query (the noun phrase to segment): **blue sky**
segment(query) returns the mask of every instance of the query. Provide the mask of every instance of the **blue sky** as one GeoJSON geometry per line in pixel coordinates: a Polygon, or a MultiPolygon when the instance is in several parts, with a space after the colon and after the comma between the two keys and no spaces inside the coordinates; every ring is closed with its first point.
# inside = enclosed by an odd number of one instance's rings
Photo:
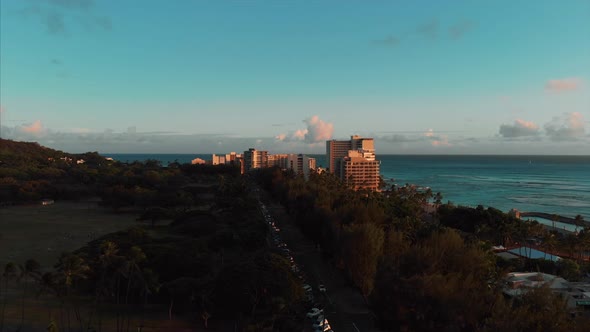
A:
{"type": "Polygon", "coordinates": [[[550,1],[221,1],[180,0],[176,1],[44,0],[4,0],[0,2],[0,104],[2,108],[2,137],[33,141],[66,151],[203,153],[239,151],[252,147],[278,152],[323,152],[325,138],[343,138],[355,134],[375,137],[377,153],[460,153],[590,154],[590,2],[584,0],[550,1]]]}

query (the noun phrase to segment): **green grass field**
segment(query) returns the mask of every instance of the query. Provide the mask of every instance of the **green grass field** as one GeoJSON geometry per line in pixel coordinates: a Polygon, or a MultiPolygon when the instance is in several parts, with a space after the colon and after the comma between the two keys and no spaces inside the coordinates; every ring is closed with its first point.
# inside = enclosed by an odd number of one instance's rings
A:
{"type": "Polygon", "coordinates": [[[73,251],[83,246],[88,242],[105,234],[125,229],[138,224],[135,213],[118,214],[98,206],[97,201],[87,201],[85,202],[58,202],[48,206],[33,205],[6,207],[0,209],[0,265],[2,269],[7,262],[22,264],[30,257],[40,262],[43,271],[53,266],[62,252],[73,251]]]}
{"type": "MultiPolygon", "coordinates": [[[[83,202],[57,202],[51,206],[33,205],[0,208],[0,274],[7,262],[22,264],[29,258],[37,260],[41,265],[43,271],[49,271],[57,261],[62,252],[73,251],[83,246],[88,242],[106,234],[126,229],[140,223],[136,221],[137,213],[115,213],[111,210],[99,207],[96,201],[87,201],[83,202]]],[[[66,310],[54,296],[43,295],[39,298],[33,294],[38,287],[30,285],[25,301],[25,319],[22,331],[45,331],[51,316],[60,326],[60,331],[66,331],[66,310]]],[[[172,321],[168,320],[167,308],[151,307],[147,312],[139,313],[140,308],[132,308],[136,313],[131,315],[130,329],[135,331],[140,322],[144,321],[143,331],[194,331],[188,326],[194,326],[198,318],[177,317],[172,321]]],[[[23,284],[18,285],[11,281],[5,290],[3,281],[1,299],[6,301],[4,331],[13,331],[20,325],[23,284]]],[[[102,331],[114,331],[116,326],[115,314],[107,309],[102,316],[102,331]]],[[[92,300],[88,299],[88,303],[80,303],[79,308],[86,321],[93,314],[92,300]]],[[[72,327],[77,325],[73,316],[70,318],[72,327]]],[[[98,320],[94,315],[93,322],[98,320]]]]}

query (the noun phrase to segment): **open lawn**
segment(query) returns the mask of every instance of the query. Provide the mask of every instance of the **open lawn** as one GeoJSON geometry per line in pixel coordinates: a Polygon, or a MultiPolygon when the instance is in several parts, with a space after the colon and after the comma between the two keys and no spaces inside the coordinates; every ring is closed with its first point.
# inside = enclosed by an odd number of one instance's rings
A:
{"type": "MultiPolygon", "coordinates": [[[[61,253],[78,249],[88,242],[106,234],[125,229],[140,223],[136,221],[137,213],[115,213],[111,210],[99,207],[96,201],[87,201],[83,202],[58,202],[48,206],[36,205],[5,207],[0,209],[0,274],[8,261],[23,264],[29,257],[37,260],[41,265],[43,271],[51,270],[61,253]]],[[[62,329],[67,326],[66,310],[57,298],[46,294],[39,298],[35,296],[39,286],[30,284],[24,303],[24,322],[21,331],[45,331],[51,316],[62,329]]],[[[195,326],[200,326],[200,318],[196,315],[192,317],[175,317],[173,321],[168,320],[167,307],[151,307],[148,314],[132,314],[129,329],[135,331],[143,321],[143,332],[154,331],[195,331],[195,326]]],[[[15,331],[21,324],[21,305],[24,284],[17,284],[12,281],[7,285],[2,282],[2,293],[0,297],[0,303],[6,303],[4,317],[4,331],[15,331]]],[[[101,331],[116,331],[115,313],[107,307],[101,320],[101,331]]],[[[93,326],[97,326],[98,318],[92,315],[93,308],[92,301],[89,300],[78,304],[85,321],[93,317],[93,326]]],[[[80,330],[71,312],[72,326],[77,326],[76,332],[80,330]]],[[[213,330],[225,329],[218,326],[213,321],[213,330]]],[[[138,307],[134,311],[141,311],[138,307]]]]}
{"type": "Polygon", "coordinates": [[[2,269],[7,262],[22,264],[28,259],[32,258],[38,261],[44,271],[53,266],[62,252],[76,250],[88,242],[105,234],[125,229],[138,224],[136,214],[132,213],[119,214],[98,206],[97,201],[59,202],[51,205],[31,205],[0,208],[0,265],[2,269]]]}

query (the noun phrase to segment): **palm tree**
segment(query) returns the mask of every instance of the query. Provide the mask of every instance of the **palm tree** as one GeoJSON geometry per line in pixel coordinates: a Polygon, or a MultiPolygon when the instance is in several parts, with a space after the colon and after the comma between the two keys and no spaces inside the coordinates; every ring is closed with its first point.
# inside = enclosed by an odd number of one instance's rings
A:
{"type": "MultiPolygon", "coordinates": [[[[74,286],[76,281],[80,279],[85,279],[91,268],[88,266],[83,258],[75,254],[69,253],[63,253],[60,258],[56,266],[59,275],[61,284],[65,289],[65,299],[68,300],[69,298],[71,288],[74,286]]],[[[79,309],[74,307],[76,316],[78,319],[81,326],[83,324],[77,309],[79,309]]],[[[68,330],[70,329],[70,321],[69,308],[67,308],[68,330]]]]}
{"type": "Polygon", "coordinates": [[[27,290],[27,286],[30,280],[27,279],[33,278],[36,281],[40,280],[41,276],[40,269],[40,264],[36,260],[32,259],[28,259],[24,266],[20,266],[20,275],[18,276],[18,280],[24,283],[22,299],[21,304],[21,319],[19,331],[21,329],[24,323],[24,310],[25,306],[24,303],[26,295],[27,290]]]}
{"type": "Polygon", "coordinates": [[[547,251],[552,255],[554,255],[554,251],[558,243],[555,237],[555,235],[550,232],[546,232],[543,241],[544,250],[545,254],[545,259],[546,257],[547,251]]]}
{"type": "Polygon", "coordinates": [[[103,319],[98,311],[98,305],[103,296],[107,297],[114,292],[112,285],[107,286],[107,274],[109,270],[113,270],[116,264],[122,257],[118,255],[119,249],[116,243],[112,241],[103,241],[100,246],[100,253],[98,260],[101,272],[96,289],[95,298],[95,306],[94,311],[98,316],[99,330],[103,319]]]}
{"type": "Polygon", "coordinates": [[[551,220],[552,220],[552,224],[553,230],[556,230],[556,226],[555,224],[558,220],[559,222],[559,216],[557,214],[553,214],[551,220]]]}
{"type": "MultiPolygon", "coordinates": [[[[127,254],[125,262],[121,271],[122,275],[127,278],[127,285],[124,304],[128,305],[129,294],[132,286],[132,282],[135,281],[134,277],[140,281],[144,281],[142,274],[141,268],[139,266],[140,263],[146,260],[147,257],[140,247],[136,246],[132,246],[127,254]]],[[[129,329],[130,317],[127,317],[127,330],[129,329]]],[[[146,287],[142,287],[143,290],[146,287]]],[[[123,321],[124,324],[124,318],[123,321]]]]}
{"type": "Polygon", "coordinates": [[[576,235],[571,234],[566,237],[563,240],[562,244],[568,255],[570,259],[574,259],[575,257],[575,252],[577,248],[577,244],[578,240],[576,235]]]}
{"type": "Polygon", "coordinates": [[[56,266],[57,270],[60,272],[64,286],[66,287],[66,291],[70,292],[69,291],[74,284],[76,280],[85,279],[90,270],[90,268],[87,264],[83,258],[75,254],[69,253],[64,253],[60,258],[56,266]]]}
{"type": "Polygon", "coordinates": [[[100,246],[100,250],[101,252],[98,258],[101,270],[101,275],[99,281],[99,286],[96,292],[103,292],[107,291],[105,286],[106,278],[107,271],[112,268],[114,263],[123,257],[118,255],[119,249],[115,242],[109,241],[103,241],[100,246]]]}
{"type": "Polygon", "coordinates": [[[437,207],[442,204],[443,195],[439,192],[438,191],[434,197],[435,201],[435,203],[437,206],[437,207]]]}
{"type": "Polygon", "coordinates": [[[590,228],[586,228],[582,231],[580,231],[577,235],[577,239],[578,251],[580,260],[584,261],[586,258],[587,254],[590,250],[590,228]]]}
{"type": "Polygon", "coordinates": [[[9,280],[16,279],[18,275],[18,266],[12,262],[8,262],[5,266],[3,274],[5,285],[4,290],[5,288],[5,293],[4,300],[2,304],[2,309],[0,315],[0,331],[3,331],[4,319],[5,311],[7,302],[7,298],[8,294],[7,292],[8,284],[9,280]]]}

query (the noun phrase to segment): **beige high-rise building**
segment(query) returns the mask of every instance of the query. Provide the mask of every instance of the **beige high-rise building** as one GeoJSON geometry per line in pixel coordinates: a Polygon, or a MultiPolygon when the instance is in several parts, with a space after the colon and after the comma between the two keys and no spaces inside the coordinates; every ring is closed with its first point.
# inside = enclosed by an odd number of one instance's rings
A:
{"type": "Polygon", "coordinates": [[[243,156],[243,172],[247,172],[252,169],[268,167],[268,151],[263,151],[257,150],[253,148],[248,149],[250,150],[244,151],[243,156]]]}
{"type": "Polygon", "coordinates": [[[302,174],[308,180],[310,172],[315,171],[316,167],[316,160],[306,155],[300,154],[284,154],[282,155],[274,155],[277,160],[276,165],[285,170],[293,170],[297,174],[302,174]]]}
{"type": "Polygon", "coordinates": [[[340,173],[342,175],[341,179],[346,183],[356,190],[361,189],[367,189],[376,191],[379,190],[380,178],[379,167],[380,169],[380,163],[378,160],[366,158],[362,150],[355,151],[351,150],[346,157],[343,158],[340,164],[341,168],[340,173]]]}
{"type": "Polygon", "coordinates": [[[362,137],[355,135],[349,140],[331,140],[326,142],[326,150],[329,172],[336,174],[341,180],[350,185],[355,189],[360,189],[379,190],[380,176],[379,169],[380,163],[375,157],[374,139],[362,137]]]}

